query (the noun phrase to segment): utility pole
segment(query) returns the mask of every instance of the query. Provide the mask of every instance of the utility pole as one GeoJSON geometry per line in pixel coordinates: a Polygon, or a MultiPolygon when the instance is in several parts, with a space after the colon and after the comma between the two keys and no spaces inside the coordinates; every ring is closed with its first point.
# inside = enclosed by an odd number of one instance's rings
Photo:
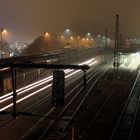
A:
{"type": "Polygon", "coordinates": [[[114,60],[113,64],[114,68],[114,74],[115,78],[119,79],[118,73],[119,61],[119,15],[116,15],[116,21],[115,26],[116,24],[115,35],[115,42],[114,55],[114,60]]]}

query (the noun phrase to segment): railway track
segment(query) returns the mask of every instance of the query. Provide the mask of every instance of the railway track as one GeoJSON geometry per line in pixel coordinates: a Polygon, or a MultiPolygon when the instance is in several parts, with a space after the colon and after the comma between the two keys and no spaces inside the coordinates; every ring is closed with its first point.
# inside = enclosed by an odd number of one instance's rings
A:
{"type": "MultiPolygon", "coordinates": [[[[67,103],[66,102],[66,106],[62,109],[61,110],[55,119],[54,118],[53,116],[55,115],[56,117],[56,114],[51,114],[53,115],[48,117],[52,119],[48,121],[50,121],[50,125],[49,127],[43,126],[41,126],[42,128],[39,127],[40,124],[36,125],[37,129],[41,130],[41,132],[36,132],[34,126],[31,133],[31,128],[29,132],[22,137],[22,139],[32,139],[34,136],[34,139],[41,139],[49,133],[54,133],[54,130],[62,130],[62,132],[66,129],[69,124],[71,120],[75,115],[76,113],[82,105],[83,101],[84,103],[85,98],[83,98],[85,95],[85,89],[83,87],[83,83],[81,82],[76,86],[77,90],[72,90],[72,92],[66,95],[65,99],[67,103]],[[54,127],[53,132],[49,130],[52,130],[54,127]],[[69,101],[67,101],[67,98],[69,98],[69,101]],[[30,136],[26,136],[29,135],[29,133],[30,133],[30,136]]],[[[89,73],[87,80],[88,79],[87,83],[91,83],[91,80],[95,82],[99,81],[94,79],[101,76],[103,72],[102,70],[102,72],[98,72],[93,74],[93,71],[90,75],[89,73]]],[[[59,132],[59,136],[63,134],[58,131],[56,132],[59,132]]],[[[57,133],[55,133],[56,135],[54,139],[57,137],[58,137],[57,133]]],[[[44,120],[40,121],[41,125],[44,120]]],[[[92,84],[89,84],[89,88],[91,85],[92,84]]],[[[57,110],[59,110],[58,107],[57,110]]],[[[48,134],[47,136],[49,136],[48,134]]],[[[47,139],[49,139],[48,137],[47,139]]]]}
{"type": "MultiPolygon", "coordinates": [[[[43,119],[44,120],[45,117],[49,117],[50,113],[54,112],[54,110],[59,110],[56,112],[59,113],[62,109],[57,108],[57,109],[54,107],[50,108],[51,109],[50,110],[46,108],[49,108],[48,106],[45,106],[46,110],[47,109],[46,113],[44,113],[44,112],[40,114],[41,113],[37,113],[37,110],[40,110],[36,108],[40,108],[38,107],[42,105],[40,104],[44,104],[42,103],[45,102],[45,100],[41,99],[43,100],[39,102],[40,101],[36,102],[35,100],[35,104],[31,107],[26,108],[27,106],[25,108],[23,107],[21,110],[23,111],[23,108],[24,110],[21,115],[21,113],[20,111],[21,116],[20,114],[19,117],[15,120],[8,120],[7,123],[6,123],[7,125],[8,121],[11,121],[11,124],[17,121],[20,123],[21,122],[22,122],[26,123],[25,119],[27,118],[31,118],[28,116],[31,116],[32,120],[33,121],[29,121],[37,124],[37,127],[39,123],[36,123],[38,119],[41,123],[43,119]],[[36,112],[35,114],[33,110],[36,110],[36,112]],[[28,117],[23,117],[26,116],[28,117]],[[29,110],[29,114],[28,112],[29,110]]],[[[69,85],[71,85],[74,79],[76,80],[77,79],[76,85],[78,83],[79,85],[80,83],[82,87],[83,86],[83,82],[79,82],[78,77],[79,74],[80,77],[82,73],[80,73],[76,76],[76,78],[73,77],[75,77],[73,74],[73,76],[70,81],[68,79],[68,83],[65,84],[68,84],[68,88],[69,87],[68,90],[67,89],[68,93],[66,96],[66,102],[70,102],[68,101],[72,98],[72,94],[70,93],[73,93],[74,92],[74,88],[73,88],[74,86],[76,84],[73,84],[73,87],[71,87],[70,88],[69,85]],[[73,91],[73,92],[71,90],[71,88],[73,89],[73,91]]],[[[87,77],[87,79],[91,77],[91,75],[95,73],[95,71],[91,69],[91,70],[88,71],[89,77],[87,77]]],[[[20,109],[22,104],[18,104],[18,109],[20,109]]],[[[5,130],[4,125],[5,124],[1,125],[2,130],[4,128],[5,130]]],[[[13,138],[15,134],[16,136],[16,132],[13,133],[13,138]]],[[[27,123],[27,128],[28,126],[31,123],[27,123]]],[[[49,97],[47,98],[46,96],[46,99],[49,99],[49,97]]],[[[47,103],[49,101],[47,100],[46,100],[47,103]]],[[[30,98],[31,100],[34,98],[30,98]]],[[[21,129],[21,133],[23,133],[22,131],[21,129]]],[[[31,119],[26,119],[29,120],[31,119]]],[[[13,130],[14,132],[14,127],[13,130]]],[[[49,126],[49,123],[48,124],[49,126]]],[[[12,137],[11,138],[12,140],[12,137]]]]}
{"type": "MultiPolygon", "coordinates": [[[[46,140],[53,139],[57,140],[62,139],[69,139],[70,135],[71,128],[73,128],[76,134],[76,139],[83,139],[81,140],[92,139],[90,138],[97,140],[101,137],[108,140],[108,139],[112,140],[127,139],[131,139],[132,133],[133,135],[133,130],[137,116],[137,114],[139,107],[139,93],[138,91],[140,83],[139,75],[137,78],[130,76],[134,74],[134,71],[129,72],[119,71],[120,80],[112,79],[113,72],[107,71],[105,75],[101,76],[103,74],[103,70],[97,72],[89,71],[87,78],[87,86],[85,90],[83,87],[83,82],[78,82],[80,81],[78,77],[72,78],[65,83],[69,86],[66,86],[67,93],[65,97],[65,107],[62,108],[54,106],[46,107],[48,108],[46,112],[42,112],[42,114],[37,116],[35,120],[35,124],[23,134],[25,135],[20,136],[20,139],[36,139],[34,140],[48,139],[46,140]],[[75,88],[70,86],[75,80],[77,84],[75,88]],[[132,89],[130,89],[135,78],[136,80],[132,89]],[[127,93],[131,90],[130,94],[127,93]],[[112,133],[111,138],[110,136],[111,132],[112,133]],[[118,116],[119,120],[117,122],[118,116]]],[[[49,102],[50,95],[43,100],[43,99],[37,102],[23,111],[27,112],[33,112],[46,101],[49,102]]]]}
{"type": "MultiPolygon", "coordinates": [[[[33,99],[31,98],[33,95],[41,91],[45,90],[50,87],[51,87],[51,84],[49,83],[52,83],[52,76],[50,76],[48,77],[43,79],[39,81],[34,83],[22,88],[17,90],[17,102],[19,105],[17,106],[20,106],[20,104],[24,105],[21,103],[19,104],[19,102],[23,101],[27,98],[29,98],[29,100],[33,99]],[[40,88],[39,87],[43,89],[39,90],[36,88],[40,88]],[[36,93],[34,91],[35,89],[35,91],[38,90],[36,93]]],[[[12,93],[12,92],[5,95],[0,98],[0,113],[3,114],[10,113],[9,109],[10,110],[12,110],[12,93]],[[9,110],[7,112],[6,108],[7,109],[9,110]]],[[[91,59],[82,63],[78,64],[81,65],[85,63],[89,64],[90,63],[95,60],[93,59],[95,58],[91,59]]],[[[66,74],[69,74],[67,75],[65,76],[68,77],[70,72],[74,70],[65,70],[66,74]]],[[[26,102],[29,102],[27,101],[23,103],[26,104],[26,102]]],[[[39,100],[35,101],[38,102],[38,101],[39,100]]],[[[38,94],[41,95],[43,94],[38,94]]],[[[43,96],[42,98],[44,98],[43,96]]]]}
{"type": "Polygon", "coordinates": [[[114,129],[112,134],[110,140],[131,140],[135,124],[138,112],[140,101],[140,75],[138,75],[135,82],[129,95],[125,105],[119,118],[115,128],[114,129]]]}
{"type": "MultiPolygon", "coordinates": [[[[131,90],[127,88],[130,86],[131,87],[133,82],[130,80],[132,80],[131,73],[127,73],[123,74],[124,73],[120,71],[120,75],[119,73],[121,79],[117,80],[115,79],[111,79],[112,83],[109,83],[110,81],[107,74],[106,75],[103,79],[100,79],[100,84],[95,86],[98,88],[92,89],[91,97],[90,95],[86,100],[85,104],[86,106],[85,111],[82,111],[78,113],[78,114],[74,119],[69,127],[65,132],[65,136],[63,139],[61,136],[61,140],[70,139],[71,135],[71,129],[73,128],[75,132],[75,139],[79,140],[92,140],[92,139],[96,140],[100,139],[104,140],[108,140],[112,131],[112,129],[115,125],[121,111],[125,104],[127,95],[128,96],[129,91],[131,90]]],[[[136,98],[135,95],[134,98],[136,98]]],[[[109,76],[110,78],[110,73],[109,76]]]]}
{"type": "MultiPolygon", "coordinates": [[[[37,108],[38,107],[47,102],[50,103],[49,100],[51,96],[51,88],[50,88],[48,89],[47,90],[47,94],[48,92],[47,96],[42,93],[43,94],[40,94],[37,96],[33,98],[29,98],[29,100],[24,103],[20,103],[18,106],[18,111],[19,109],[18,113],[19,115],[21,114],[23,115],[36,116],[34,115],[39,116],[43,116],[43,112],[41,113],[36,112],[37,108]],[[38,99],[39,97],[40,99],[39,101],[38,99]],[[36,101],[35,98],[37,98],[37,99],[36,101]],[[30,106],[28,105],[31,104],[30,106]]],[[[77,80],[78,82],[79,77],[78,75],[78,77],[73,79],[69,82],[66,82],[66,88],[68,92],[70,94],[69,92],[70,92],[70,90],[68,91],[68,89],[69,85],[73,83],[73,82],[77,80]]],[[[11,118],[2,122],[5,122],[1,124],[0,127],[0,128],[2,127],[10,121],[14,120],[11,118]]],[[[0,113],[4,115],[9,113],[11,113],[7,111],[3,112],[0,113]]],[[[50,108],[51,107],[48,107],[48,112],[50,108]]],[[[26,92],[25,94],[27,94],[26,92]]],[[[12,111],[12,108],[11,109],[12,111]]]]}

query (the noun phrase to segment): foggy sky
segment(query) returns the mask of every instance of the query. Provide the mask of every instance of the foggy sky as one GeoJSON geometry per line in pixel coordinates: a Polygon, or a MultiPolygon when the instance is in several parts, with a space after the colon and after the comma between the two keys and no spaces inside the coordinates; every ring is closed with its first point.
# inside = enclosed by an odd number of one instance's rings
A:
{"type": "Polygon", "coordinates": [[[104,35],[104,30],[106,27],[109,31],[109,35],[113,38],[114,37],[115,23],[115,18],[116,14],[120,14],[120,29],[125,36],[129,35],[133,37],[140,36],[140,7],[139,9],[140,1],[138,0],[129,0],[131,1],[125,0],[0,0],[0,25],[6,28],[9,32],[9,36],[10,40],[15,39],[23,40],[25,39],[27,40],[34,39],[45,31],[52,32],[60,33],[66,28],[70,28],[73,32],[85,33],[90,32],[94,35],[100,34],[104,35]]]}

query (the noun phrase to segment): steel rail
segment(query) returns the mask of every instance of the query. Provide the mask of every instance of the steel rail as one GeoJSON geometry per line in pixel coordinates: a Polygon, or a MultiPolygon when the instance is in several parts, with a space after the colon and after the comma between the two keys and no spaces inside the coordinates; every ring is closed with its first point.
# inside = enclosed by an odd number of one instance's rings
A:
{"type": "Polygon", "coordinates": [[[113,130],[113,131],[111,135],[110,140],[118,140],[120,138],[123,140],[123,139],[127,139],[130,140],[132,135],[133,130],[135,123],[138,111],[140,100],[139,90],[137,90],[139,86],[140,82],[140,74],[139,72],[136,78],[136,80],[135,80],[129,95],[125,104],[119,118],[115,127],[113,130]],[[131,118],[131,123],[129,119],[129,123],[128,121],[127,123],[128,120],[126,120],[128,117],[131,118]],[[131,111],[130,106],[133,106],[133,108],[131,111]],[[127,125],[128,124],[130,125],[127,125]]]}
{"type": "MultiPolygon", "coordinates": [[[[71,99],[71,101],[67,106],[67,107],[63,109],[63,110],[60,114],[56,121],[54,122],[50,128],[45,130],[39,138],[38,140],[44,139],[44,136],[46,139],[46,135],[49,135],[49,131],[54,128],[55,128],[54,126],[58,125],[61,120],[62,122],[63,118],[67,118],[66,115],[68,111],[68,107],[72,108],[71,107],[72,103],[74,102],[76,98],[81,92],[84,88],[82,88],[75,96],[75,98],[74,96],[72,101],[71,99]]],[[[66,129],[74,117],[78,111],[79,109],[82,105],[86,98],[87,95],[88,97],[88,93],[90,93],[89,91],[82,100],[77,106],[73,112],[69,117],[70,118],[66,120],[67,122],[65,125],[65,126],[61,132],[60,131],[58,136],[57,134],[57,139],[59,139],[62,135],[63,133],[66,129]]],[[[88,81],[89,83],[93,78],[94,77],[95,79],[95,76],[91,77],[88,81]]],[[[101,76],[102,78],[103,73],[99,75],[98,79],[100,79],[101,76]]],[[[98,81],[99,80],[95,80],[93,85],[95,85],[98,81]]],[[[47,139],[49,140],[48,136],[47,139]]],[[[91,89],[92,88],[88,89],[91,90],[91,89]]]]}
{"type": "MultiPolygon", "coordinates": [[[[66,93],[65,99],[67,99],[76,89],[77,88],[81,85],[83,84],[83,82],[79,82],[78,86],[77,84],[76,87],[71,90],[70,91],[67,95],[66,93]]],[[[25,133],[27,134],[24,134],[21,138],[21,139],[25,139],[23,138],[25,137],[30,134],[28,133],[32,133],[30,132],[33,131],[35,128],[35,126],[37,127],[39,124],[38,121],[30,130],[25,133]],[[36,126],[36,125],[37,123],[38,125],[36,126]]],[[[93,73],[95,73],[96,76],[96,74],[93,70],[89,70],[88,73],[89,73],[91,74],[87,75],[87,79],[92,77],[90,76],[94,74],[93,73]],[[90,72],[91,72],[91,73],[90,73],[90,72]]],[[[68,103],[64,109],[63,108],[62,112],[59,113],[59,116],[61,116],[61,113],[66,109],[69,104],[70,103],[68,103]]],[[[48,113],[47,116],[46,115],[42,115],[42,118],[43,116],[45,120],[45,116],[46,117],[48,117],[48,113]]],[[[75,77],[77,78],[73,79],[73,81],[79,79],[79,77],[75,77]]],[[[71,81],[68,83],[67,82],[68,85],[73,82],[71,81]]],[[[42,121],[39,121],[40,123],[44,120],[43,119],[39,119],[42,121]]],[[[72,101],[68,101],[70,102],[72,101]]],[[[99,71],[98,72],[99,74],[99,71]]],[[[51,110],[51,109],[50,108],[50,110],[51,110]]]]}

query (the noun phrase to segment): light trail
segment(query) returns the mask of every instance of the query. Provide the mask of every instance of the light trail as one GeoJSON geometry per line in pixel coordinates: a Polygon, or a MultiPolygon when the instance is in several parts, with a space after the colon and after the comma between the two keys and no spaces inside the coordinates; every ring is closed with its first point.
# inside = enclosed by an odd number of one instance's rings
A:
{"type": "MultiPolygon", "coordinates": [[[[50,82],[52,80],[53,76],[50,76],[41,80],[28,85],[29,86],[26,86],[16,90],[17,93],[23,90],[27,91],[33,88],[29,88],[32,87],[32,86],[37,87],[35,86],[34,85],[39,84],[38,87],[39,86],[41,85],[39,83],[43,82],[41,83],[44,84],[44,80],[46,82],[50,82]],[[27,89],[28,87],[28,90],[25,89],[27,89]]],[[[4,102],[3,101],[2,99],[6,98],[7,97],[12,95],[14,93],[12,92],[9,93],[0,97],[0,103],[4,102]]],[[[92,59],[91,59],[87,61],[83,62],[77,65],[82,65],[86,64],[87,65],[93,61],[94,60],[96,59],[94,58],[92,59]]],[[[73,68],[72,70],[68,69],[64,70],[65,73],[66,74],[73,71],[73,68]]],[[[9,97],[8,99],[10,99],[9,97]]]]}
{"type": "MultiPolygon", "coordinates": [[[[51,86],[53,85],[51,84],[50,84],[46,86],[28,95],[16,101],[16,103],[18,103],[36,94],[46,89],[51,86]]],[[[0,111],[4,111],[4,110],[9,108],[9,107],[13,106],[13,103],[12,103],[8,105],[3,108],[0,109],[0,111]]]]}
{"type": "Polygon", "coordinates": [[[10,68],[4,68],[0,69],[0,71],[3,71],[8,69],[10,68]]]}
{"type": "MultiPolygon", "coordinates": [[[[18,89],[17,92],[18,92],[17,95],[19,95],[30,90],[43,84],[48,82],[52,81],[53,77],[54,76],[50,76],[41,80],[31,84],[25,87],[18,89]]],[[[52,84],[50,84],[46,86],[26,96],[16,101],[16,103],[18,103],[38,93],[44,90],[45,89],[50,88],[48,87],[52,86],[52,84]]],[[[71,74],[66,75],[68,76],[65,76],[66,79],[71,76],[81,71],[82,70],[77,70],[75,71],[73,70],[67,69],[63,71],[67,74],[68,73],[69,73],[71,74]],[[69,72],[72,72],[73,73],[71,73],[69,72]],[[73,72],[71,71],[73,71],[75,72],[73,72]]],[[[12,98],[12,96],[10,96],[14,93],[12,92],[9,93],[1,97],[0,103],[2,103],[12,98]]],[[[98,62],[93,60],[95,60],[95,58],[94,58],[92,59],[91,59],[82,63],[78,64],[81,65],[85,65],[83,64],[91,66],[95,64],[96,63],[98,62]]],[[[3,111],[7,109],[12,106],[13,106],[13,103],[10,104],[0,109],[0,111],[3,111]]]]}
{"type": "Polygon", "coordinates": [[[81,71],[82,70],[78,70],[74,72],[64,77],[67,78],[81,71]]]}
{"type": "MultiPolygon", "coordinates": [[[[19,92],[23,90],[26,90],[28,88],[30,89],[30,87],[31,87],[37,84],[38,84],[47,80],[49,81],[52,80],[52,78],[53,76],[50,76],[39,81],[35,82],[25,87],[22,87],[23,88],[17,89],[16,92],[19,92]]],[[[0,97],[0,100],[1,100],[13,94],[13,92],[8,93],[9,93],[0,97]]],[[[31,89],[32,89],[32,88],[31,89]]],[[[1,103],[1,102],[0,103],[1,103]]]]}
{"type": "MultiPolygon", "coordinates": [[[[52,80],[53,76],[50,76],[48,77],[36,82],[34,82],[35,83],[29,84],[28,86],[23,87],[15,91],[18,93],[19,92],[28,88],[30,88],[32,86],[36,85],[36,84],[39,84],[39,83],[43,82],[43,81],[50,82],[52,80]],[[47,79],[48,81],[46,81],[47,79]]],[[[13,94],[13,92],[11,92],[7,94],[0,97],[0,100],[4,99],[5,98],[12,95],[13,94]]],[[[91,62],[96,58],[90,59],[91,60],[85,61],[85,62],[79,64],[79,65],[88,64],[91,62]]],[[[69,69],[64,70],[65,73],[66,74],[73,71],[73,69],[71,70],[69,69]]],[[[3,101],[0,101],[0,103],[3,101]]],[[[31,88],[32,89],[32,88],[31,88]]],[[[30,89],[29,90],[30,90],[30,89]]]]}

